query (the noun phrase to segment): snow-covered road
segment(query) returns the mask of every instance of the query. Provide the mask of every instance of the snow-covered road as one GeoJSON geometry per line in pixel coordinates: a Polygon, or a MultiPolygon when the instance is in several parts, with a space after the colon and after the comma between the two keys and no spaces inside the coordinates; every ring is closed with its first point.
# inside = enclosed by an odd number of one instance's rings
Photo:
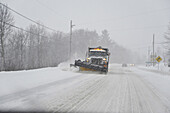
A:
{"type": "Polygon", "coordinates": [[[121,67],[121,65],[110,65],[109,73],[107,74],[108,75],[97,73],[70,71],[66,68],[55,68],[43,69],[25,72],[18,72],[16,75],[16,72],[4,73],[0,73],[0,110],[21,111],[47,111],[76,112],[98,112],[102,113],[106,112],[115,113],[170,113],[170,91],[167,89],[170,89],[170,74],[163,75],[159,73],[154,72],[135,67],[121,67]]]}

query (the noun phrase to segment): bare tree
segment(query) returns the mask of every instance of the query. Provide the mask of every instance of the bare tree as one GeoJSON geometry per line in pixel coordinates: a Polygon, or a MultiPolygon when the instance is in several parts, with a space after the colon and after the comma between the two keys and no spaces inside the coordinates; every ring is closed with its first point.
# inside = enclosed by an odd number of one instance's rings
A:
{"type": "Polygon", "coordinates": [[[47,37],[46,36],[46,32],[45,28],[44,28],[39,25],[31,25],[27,28],[30,33],[28,33],[28,57],[29,55],[28,60],[28,68],[38,68],[43,67],[43,56],[42,52],[43,53],[45,49],[44,50],[44,45],[47,45],[45,44],[49,42],[46,42],[47,37]]]}
{"type": "Polygon", "coordinates": [[[5,5],[0,4],[0,49],[1,47],[0,51],[2,62],[0,62],[2,64],[0,68],[1,68],[0,70],[6,70],[6,66],[5,51],[5,44],[7,40],[8,35],[12,32],[11,25],[12,24],[14,23],[13,19],[14,20],[12,15],[11,14],[11,13],[5,5]]]}
{"type": "Polygon", "coordinates": [[[26,50],[27,39],[26,35],[22,30],[18,30],[17,32],[16,30],[10,38],[8,38],[8,49],[9,53],[7,53],[8,55],[7,54],[8,58],[7,56],[8,59],[5,59],[9,62],[6,62],[6,63],[8,70],[14,70],[25,69],[24,63],[26,50]]]}

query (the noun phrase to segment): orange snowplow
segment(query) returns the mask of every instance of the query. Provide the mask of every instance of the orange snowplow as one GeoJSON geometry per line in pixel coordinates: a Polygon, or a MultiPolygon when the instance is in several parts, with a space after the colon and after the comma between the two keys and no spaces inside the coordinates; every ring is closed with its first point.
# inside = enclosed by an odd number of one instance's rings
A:
{"type": "Polygon", "coordinates": [[[103,48],[100,46],[96,48],[88,48],[88,50],[86,58],[84,61],[79,60],[75,60],[75,63],[73,64],[71,64],[71,66],[80,67],[78,68],[82,71],[98,71],[107,73],[108,72],[109,58],[110,54],[108,49],[107,48],[103,48]]]}

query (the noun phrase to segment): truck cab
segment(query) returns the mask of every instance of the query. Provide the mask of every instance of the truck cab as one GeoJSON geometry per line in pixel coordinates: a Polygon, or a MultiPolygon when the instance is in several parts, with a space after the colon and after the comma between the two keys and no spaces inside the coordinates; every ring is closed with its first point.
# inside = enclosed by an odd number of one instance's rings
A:
{"type": "Polygon", "coordinates": [[[109,56],[110,55],[107,48],[98,47],[96,48],[89,48],[88,51],[88,55],[86,60],[88,63],[101,66],[106,67],[108,68],[109,56]]]}
{"type": "Polygon", "coordinates": [[[82,61],[79,59],[80,60],[75,60],[75,63],[74,64],[70,64],[70,66],[79,67],[79,70],[82,71],[98,71],[107,73],[108,72],[109,56],[110,54],[108,49],[106,48],[102,48],[100,45],[99,47],[93,48],[88,48],[88,52],[86,53],[86,57],[84,61],[82,61]]]}

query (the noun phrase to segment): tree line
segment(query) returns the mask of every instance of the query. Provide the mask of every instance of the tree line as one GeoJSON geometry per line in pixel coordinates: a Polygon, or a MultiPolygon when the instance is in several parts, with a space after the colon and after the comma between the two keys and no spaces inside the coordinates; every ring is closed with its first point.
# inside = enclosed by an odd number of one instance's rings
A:
{"type": "Polygon", "coordinates": [[[165,32],[164,39],[165,37],[164,47],[166,51],[165,55],[166,59],[165,57],[166,62],[169,62],[170,64],[170,22],[167,30],[167,32],[165,32]]]}

